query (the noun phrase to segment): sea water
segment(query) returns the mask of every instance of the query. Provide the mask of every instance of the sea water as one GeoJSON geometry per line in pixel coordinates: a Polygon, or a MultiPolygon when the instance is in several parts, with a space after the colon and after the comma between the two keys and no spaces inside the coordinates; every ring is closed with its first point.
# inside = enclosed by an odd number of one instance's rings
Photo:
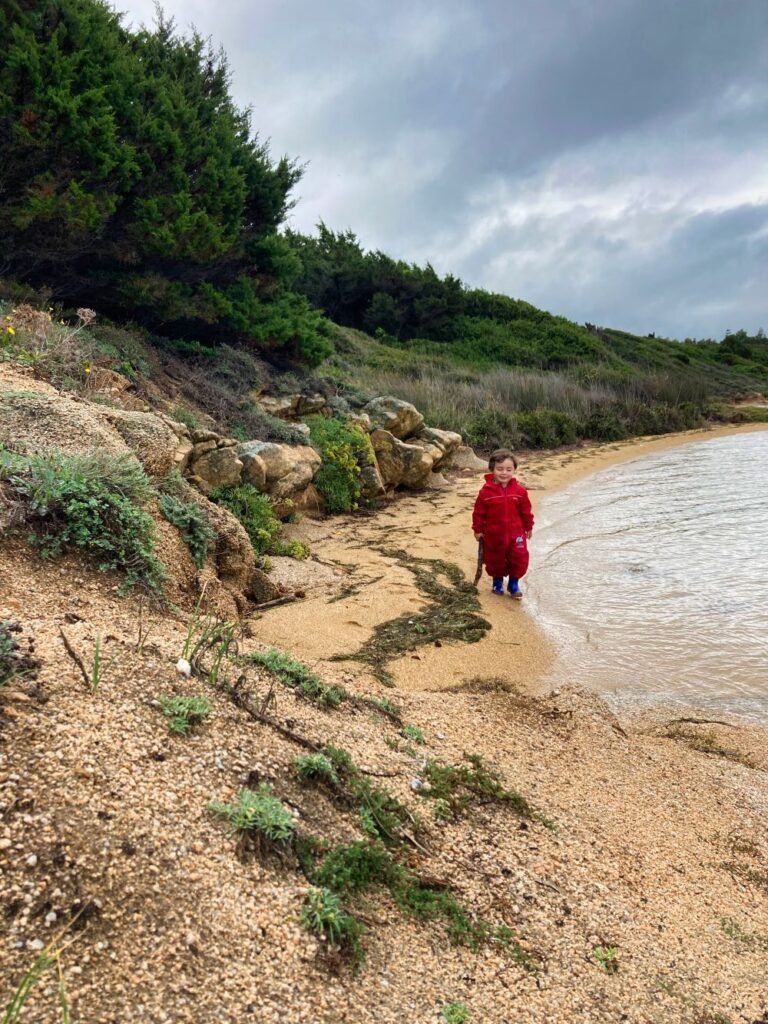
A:
{"type": "Polygon", "coordinates": [[[527,595],[532,611],[554,638],[559,657],[544,684],[576,683],[599,690],[618,702],[678,701],[768,721],[768,432],[755,432],[688,443],[599,471],[542,501],[534,537],[527,595]]]}

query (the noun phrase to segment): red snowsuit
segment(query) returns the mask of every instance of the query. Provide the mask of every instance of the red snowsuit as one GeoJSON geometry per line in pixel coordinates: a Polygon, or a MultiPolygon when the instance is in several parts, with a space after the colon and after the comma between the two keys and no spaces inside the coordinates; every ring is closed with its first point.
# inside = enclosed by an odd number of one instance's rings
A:
{"type": "Polygon", "coordinates": [[[485,476],[486,482],[479,493],[474,506],[472,521],[473,532],[484,536],[484,563],[488,574],[493,577],[511,576],[520,579],[528,570],[529,556],[525,534],[533,529],[534,519],[527,491],[514,478],[504,487],[495,481],[492,473],[485,476]]]}

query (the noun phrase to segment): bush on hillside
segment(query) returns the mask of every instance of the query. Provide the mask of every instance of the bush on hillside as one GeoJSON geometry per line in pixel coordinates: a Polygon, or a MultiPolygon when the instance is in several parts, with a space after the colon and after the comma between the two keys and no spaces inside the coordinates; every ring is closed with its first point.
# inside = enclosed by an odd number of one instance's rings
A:
{"type": "Polygon", "coordinates": [[[311,440],[321,454],[323,461],[313,483],[323,498],[326,510],[332,514],[346,513],[358,508],[361,494],[360,476],[363,468],[374,464],[375,457],[368,434],[358,426],[333,418],[313,417],[309,419],[311,440]]]}
{"type": "Polygon", "coordinates": [[[40,455],[16,460],[10,483],[24,501],[34,532],[30,538],[46,557],[55,557],[71,546],[79,548],[95,559],[100,570],[115,570],[124,574],[128,586],[140,584],[159,592],[165,577],[164,567],[155,554],[155,532],[153,518],[139,506],[152,495],[151,486],[139,464],[131,456],[96,453],[88,456],[40,455]]]}
{"type": "Polygon", "coordinates": [[[310,553],[309,548],[299,540],[283,541],[280,537],[282,525],[268,496],[257,491],[253,485],[246,483],[234,487],[218,488],[211,495],[211,499],[227,508],[242,524],[248,535],[255,553],[259,555],[283,555],[300,559],[308,557],[310,553]]]}

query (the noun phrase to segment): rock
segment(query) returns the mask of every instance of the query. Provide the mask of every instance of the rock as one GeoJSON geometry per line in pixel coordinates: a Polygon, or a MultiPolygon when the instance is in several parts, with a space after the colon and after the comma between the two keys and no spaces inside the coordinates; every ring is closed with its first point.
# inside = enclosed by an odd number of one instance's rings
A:
{"type": "Polygon", "coordinates": [[[178,673],[188,678],[191,678],[191,666],[188,660],[180,657],[176,664],[176,668],[178,673]]]}
{"type": "Polygon", "coordinates": [[[132,393],[133,384],[128,378],[113,370],[102,367],[93,367],[88,383],[90,392],[129,411],[138,411],[144,408],[145,403],[143,399],[132,393]]]}
{"type": "Polygon", "coordinates": [[[458,469],[465,469],[477,471],[483,470],[488,473],[488,466],[487,461],[482,459],[477,456],[472,448],[468,446],[460,446],[449,456],[445,460],[441,465],[441,469],[449,468],[458,469]]]}
{"type": "Polygon", "coordinates": [[[219,436],[215,431],[208,429],[193,429],[191,432],[191,437],[195,445],[211,441],[215,442],[219,440],[219,436]]]}
{"type": "Polygon", "coordinates": [[[108,420],[95,414],[95,409],[104,411],[102,407],[76,400],[68,395],[60,394],[48,385],[37,385],[34,391],[27,391],[27,380],[8,373],[8,388],[19,388],[16,392],[10,390],[0,394],[0,442],[13,452],[21,454],[45,454],[56,451],[69,455],[90,453],[96,451],[117,455],[129,454],[131,450],[121,435],[108,420]]]}
{"type": "Polygon", "coordinates": [[[463,440],[462,435],[456,432],[429,427],[423,427],[416,436],[417,440],[424,441],[436,445],[442,449],[444,456],[451,456],[462,444],[463,440]]]}
{"type": "Polygon", "coordinates": [[[191,466],[191,471],[197,484],[204,493],[208,493],[220,487],[226,487],[237,486],[241,481],[243,465],[236,448],[218,448],[204,454],[200,457],[195,459],[191,466]]]}
{"type": "Polygon", "coordinates": [[[193,448],[193,461],[214,450],[218,447],[216,439],[210,439],[202,441],[195,442],[193,448]]]}
{"type": "Polygon", "coordinates": [[[182,475],[188,467],[193,450],[193,443],[189,437],[180,436],[176,438],[178,442],[176,450],[174,454],[174,466],[182,475]]]}
{"type": "Polygon", "coordinates": [[[398,439],[404,439],[420,430],[424,422],[424,417],[413,405],[391,396],[385,396],[374,399],[365,406],[363,410],[370,418],[372,428],[385,430],[398,439]]]}
{"type": "Polygon", "coordinates": [[[311,395],[302,395],[298,396],[297,410],[296,411],[298,416],[311,415],[319,412],[327,406],[325,396],[319,393],[315,393],[311,395]]]}
{"type": "Polygon", "coordinates": [[[99,406],[92,406],[94,414],[111,425],[135,453],[149,474],[155,476],[164,476],[175,466],[175,457],[178,446],[178,437],[164,420],[152,413],[113,409],[99,406]]]}
{"type": "Polygon", "coordinates": [[[284,419],[292,419],[296,414],[299,401],[301,397],[300,395],[277,396],[261,395],[257,400],[258,404],[265,413],[274,417],[284,419]]]}
{"type": "Polygon", "coordinates": [[[261,442],[246,442],[239,445],[238,453],[243,465],[242,474],[243,482],[247,482],[261,492],[265,491],[267,474],[265,462],[252,446],[261,444],[261,442]]]}
{"type": "MultiPolygon", "coordinates": [[[[245,442],[249,456],[259,456],[265,467],[265,479],[264,488],[266,492],[278,499],[285,498],[305,489],[312,481],[321,463],[321,457],[312,447],[300,445],[296,446],[260,441],[245,442]]],[[[240,445],[236,451],[242,451],[245,445],[240,445]]]]}
{"type": "Polygon", "coordinates": [[[243,526],[229,510],[201,497],[200,502],[212,527],[217,534],[215,549],[212,554],[217,574],[223,585],[232,595],[240,608],[245,608],[244,596],[250,593],[255,565],[255,556],[248,536],[243,526]]]}
{"type": "Polygon", "coordinates": [[[362,467],[359,480],[361,492],[361,497],[369,501],[381,496],[385,493],[386,488],[377,464],[362,467]]]}
{"type": "Polygon", "coordinates": [[[435,446],[428,451],[422,446],[407,444],[395,437],[388,431],[377,429],[372,432],[371,439],[376,457],[378,470],[383,483],[386,488],[402,486],[413,489],[420,489],[425,487],[437,455],[442,452],[435,446]]]}
{"type": "Polygon", "coordinates": [[[247,592],[252,599],[258,604],[277,599],[280,595],[280,590],[265,572],[255,567],[254,567],[250,579],[247,592]]]}
{"type": "Polygon", "coordinates": [[[307,487],[292,496],[292,502],[296,511],[312,514],[313,513],[317,514],[322,512],[324,507],[324,502],[322,497],[315,486],[310,483],[307,487]]]}
{"type": "Polygon", "coordinates": [[[367,433],[370,433],[372,428],[370,416],[367,413],[361,412],[359,413],[352,413],[347,418],[348,423],[353,426],[357,426],[367,433]]]}

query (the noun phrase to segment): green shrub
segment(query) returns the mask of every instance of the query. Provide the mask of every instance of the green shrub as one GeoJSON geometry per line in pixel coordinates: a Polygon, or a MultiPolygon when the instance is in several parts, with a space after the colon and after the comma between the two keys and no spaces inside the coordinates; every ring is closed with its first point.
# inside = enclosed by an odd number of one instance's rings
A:
{"type": "Polygon", "coordinates": [[[299,779],[303,781],[311,780],[325,782],[333,786],[338,785],[339,780],[333,763],[326,754],[317,753],[315,754],[303,755],[294,759],[293,766],[299,779]]]}
{"type": "Polygon", "coordinates": [[[258,554],[271,553],[281,531],[282,527],[267,496],[260,493],[253,485],[245,483],[235,487],[219,488],[213,491],[211,499],[229,509],[243,525],[248,535],[254,550],[258,554]]]}
{"type": "Polygon", "coordinates": [[[131,456],[96,453],[88,456],[41,455],[26,459],[11,480],[12,486],[26,501],[35,529],[32,539],[46,557],[54,557],[70,546],[82,548],[95,558],[101,571],[116,570],[124,573],[127,585],[142,584],[157,592],[165,579],[165,569],[155,554],[155,533],[153,519],[138,505],[152,494],[150,484],[139,464],[131,456]]]}
{"type": "Polygon", "coordinates": [[[215,815],[226,821],[230,827],[230,834],[240,834],[252,837],[260,837],[276,845],[284,845],[293,841],[295,835],[296,823],[291,813],[279,799],[275,797],[269,784],[261,783],[257,790],[244,789],[239,792],[236,804],[225,804],[213,801],[208,805],[208,809],[215,815]]]}
{"type": "Polygon", "coordinates": [[[327,854],[321,865],[313,874],[313,881],[317,884],[347,896],[363,891],[375,885],[390,887],[402,879],[404,872],[384,846],[379,842],[356,841],[350,844],[337,847],[327,854]]]}
{"type": "Polygon", "coordinates": [[[323,462],[313,482],[324,500],[326,510],[333,514],[350,512],[358,507],[361,492],[360,475],[363,468],[374,464],[375,458],[368,434],[359,427],[334,418],[312,417],[310,421],[310,437],[320,452],[323,462]]]}
{"type": "Polygon", "coordinates": [[[622,440],[628,437],[629,433],[625,424],[617,411],[606,407],[595,410],[584,423],[584,436],[598,441],[615,441],[622,440]]]}
{"type": "Polygon", "coordinates": [[[441,1018],[444,1024],[467,1024],[471,1017],[471,1013],[464,1004],[457,1002],[453,1002],[443,1007],[441,1011],[441,1018]]]}
{"type": "Polygon", "coordinates": [[[160,511],[170,523],[179,529],[197,567],[201,568],[205,562],[210,544],[216,540],[216,534],[209,525],[201,507],[194,501],[186,502],[172,494],[160,494],[158,501],[160,511]]]}
{"type": "Polygon", "coordinates": [[[553,448],[565,444],[573,444],[578,438],[578,425],[568,414],[547,408],[539,408],[531,412],[516,414],[517,425],[525,444],[530,447],[537,448],[553,448]]]}
{"type": "Polygon", "coordinates": [[[200,724],[210,715],[212,708],[208,699],[202,695],[194,696],[161,696],[158,701],[162,712],[168,720],[168,727],[171,732],[178,735],[187,735],[195,727],[200,724]]]}
{"type": "Polygon", "coordinates": [[[420,728],[414,725],[407,725],[402,728],[400,735],[404,738],[420,745],[424,745],[425,741],[423,732],[420,728]]]}
{"type": "Polygon", "coordinates": [[[362,925],[356,918],[342,910],[338,896],[326,888],[312,888],[307,895],[301,914],[302,924],[309,930],[325,939],[332,945],[340,948],[349,955],[357,966],[364,958],[364,952],[360,940],[364,930],[362,925]]]}

